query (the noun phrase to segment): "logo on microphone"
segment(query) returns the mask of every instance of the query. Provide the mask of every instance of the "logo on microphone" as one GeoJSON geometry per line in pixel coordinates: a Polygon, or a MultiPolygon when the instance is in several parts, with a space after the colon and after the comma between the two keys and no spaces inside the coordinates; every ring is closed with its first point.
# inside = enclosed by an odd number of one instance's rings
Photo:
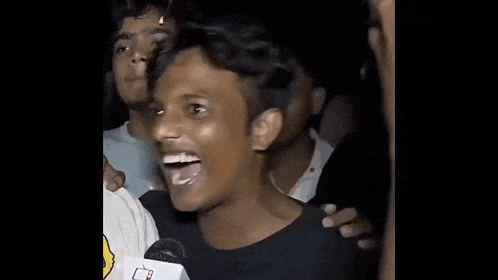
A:
{"type": "Polygon", "coordinates": [[[105,235],[103,235],[103,279],[105,279],[112,269],[114,265],[114,254],[111,252],[108,241],[105,235]]]}
{"type": "Polygon", "coordinates": [[[152,277],[154,271],[148,269],[143,266],[143,268],[136,268],[134,273],[132,277],[132,280],[150,280],[152,277]]]}

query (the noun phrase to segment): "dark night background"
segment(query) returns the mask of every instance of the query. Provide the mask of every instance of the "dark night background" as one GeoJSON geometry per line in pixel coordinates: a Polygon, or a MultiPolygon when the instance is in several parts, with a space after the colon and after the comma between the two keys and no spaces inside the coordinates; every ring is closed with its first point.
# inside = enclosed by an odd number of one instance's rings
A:
{"type": "MultiPolygon", "coordinates": [[[[493,190],[497,187],[496,112],[496,47],[493,24],[497,21],[492,8],[461,1],[441,1],[400,1],[396,9],[396,64],[396,156],[397,166],[396,181],[397,274],[400,278],[443,276],[468,268],[480,274],[493,263],[486,258],[495,237],[493,233],[495,196],[493,190]],[[464,257],[453,257],[463,253],[464,257]]],[[[102,75],[105,40],[110,32],[110,2],[94,1],[20,2],[18,7],[8,6],[1,10],[3,57],[3,133],[8,140],[6,147],[16,153],[8,163],[9,167],[4,179],[5,197],[10,199],[7,210],[16,212],[12,224],[24,224],[18,240],[33,240],[42,246],[38,251],[47,252],[60,246],[59,236],[64,236],[63,243],[79,252],[87,251],[90,240],[100,238],[101,197],[99,192],[100,176],[102,75]],[[29,222],[40,208],[44,210],[37,222],[29,222]],[[44,228],[57,228],[55,233],[46,233],[44,228]],[[97,232],[86,230],[91,223],[97,232]],[[33,231],[33,225],[44,222],[33,231]]],[[[69,267],[92,259],[84,253],[82,258],[64,260],[69,267]]],[[[90,265],[86,265],[76,271],[90,270],[90,265]]],[[[100,247],[96,246],[96,255],[100,254],[100,247]]]]}

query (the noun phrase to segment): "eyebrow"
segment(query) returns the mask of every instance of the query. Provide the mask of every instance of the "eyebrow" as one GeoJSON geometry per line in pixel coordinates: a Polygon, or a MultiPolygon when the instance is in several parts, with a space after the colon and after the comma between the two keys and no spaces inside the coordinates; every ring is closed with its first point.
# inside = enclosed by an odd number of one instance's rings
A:
{"type": "Polygon", "coordinates": [[[208,92],[204,91],[197,91],[199,92],[189,93],[183,94],[182,97],[184,99],[194,99],[199,98],[210,99],[211,97],[211,96],[208,92]]]}
{"type": "MultiPolygon", "coordinates": [[[[180,93],[180,98],[184,100],[193,99],[200,99],[198,98],[212,100],[213,98],[209,93],[203,90],[202,90],[197,93],[189,93],[191,92],[185,93],[180,93]]],[[[149,107],[159,106],[163,106],[162,105],[160,94],[154,94],[152,100],[153,101],[149,103],[149,107]]]]}
{"type": "MultiPolygon", "coordinates": [[[[161,27],[147,27],[142,29],[137,33],[148,34],[146,35],[151,35],[159,33],[163,33],[168,35],[172,35],[172,30],[167,28],[161,27]]],[[[136,36],[136,32],[130,33],[132,32],[121,32],[116,35],[115,40],[115,41],[122,40],[129,40],[136,36]]]]}

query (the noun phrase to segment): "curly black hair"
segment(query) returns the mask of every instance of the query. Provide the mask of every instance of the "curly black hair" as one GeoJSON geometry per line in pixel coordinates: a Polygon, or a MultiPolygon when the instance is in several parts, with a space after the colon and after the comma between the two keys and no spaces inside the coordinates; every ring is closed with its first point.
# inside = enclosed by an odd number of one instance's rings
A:
{"type": "Polygon", "coordinates": [[[202,22],[188,22],[180,30],[175,44],[172,49],[164,50],[160,53],[155,63],[151,65],[151,87],[162,74],[180,51],[199,46],[203,54],[213,66],[236,72],[242,80],[248,79],[257,90],[254,96],[247,98],[251,120],[269,108],[278,108],[283,112],[292,98],[293,92],[289,88],[300,66],[291,51],[276,44],[270,40],[271,35],[270,31],[263,22],[251,17],[239,15],[229,15],[206,20],[202,22]]]}

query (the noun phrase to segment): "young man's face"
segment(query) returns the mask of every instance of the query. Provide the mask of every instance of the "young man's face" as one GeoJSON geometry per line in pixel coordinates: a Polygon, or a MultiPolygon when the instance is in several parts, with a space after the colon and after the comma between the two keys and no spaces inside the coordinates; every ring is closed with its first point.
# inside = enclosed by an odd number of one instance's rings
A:
{"type": "Polygon", "coordinates": [[[296,73],[296,77],[290,86],[290,90],[294,92],[293,97],[285,110],[285,115],[283,128],[275,144],[283,144],[296,138],[304,133],[308,136],[312,117],[318,114],[322,109],[325,98],[325,94],[324,90],[315,88],[313,86],[313,80],[301,69],[296,73]]]}
{"type": "Polygon", "coordinates": [[[173,21],[163,18],[163,25],[160,24],[160,19],[164,16],[157,8],[152,8],[145,14],[138,17],[131,17],[125,18],[121,28],[118,32],[117,37],[117,41],[114,46],[113,67],[118,93],[126,104],[131,108],[142,105],[150,99],[150,93],[147,87],[147,82],[146,71],[147,65],[151,60],[155,50],[159,47],[171,44],[173,35],[174,25],[173,21]]]}
{"type": "Polygon", "coordinates": [[[159,158],[163,164],[162,169],[166,179],[175,208],[182,211],[195,211],[212,207],[219,203],[225,202],[235,195],[242,195],[242,191],[234,186],[242,186],[247,178],[251,178],[250,173],[253,151],[251,147],[251,136],[247,133],[248,115],[248,107],[244,98],[244,93],[238,75],[234,72],[213,67],[203,56],[199,48],[192,48],[180,52],[155,84],[151,106],[155,119],[152,132],[158,151],[159,158]]]}
{"type": "Polygon", "coordinates": [[[282,131],[280,136],[283,141],[293,139],[305,130],[309,129],[310,122],[309,121],[312,114],[311,101],[311,79],[308,77],[302,72],[297,73],[297,78],[291,85],[290,89],[296,93],[294,95],[285,111],[285,118],[283,131],[282,131]]]}

